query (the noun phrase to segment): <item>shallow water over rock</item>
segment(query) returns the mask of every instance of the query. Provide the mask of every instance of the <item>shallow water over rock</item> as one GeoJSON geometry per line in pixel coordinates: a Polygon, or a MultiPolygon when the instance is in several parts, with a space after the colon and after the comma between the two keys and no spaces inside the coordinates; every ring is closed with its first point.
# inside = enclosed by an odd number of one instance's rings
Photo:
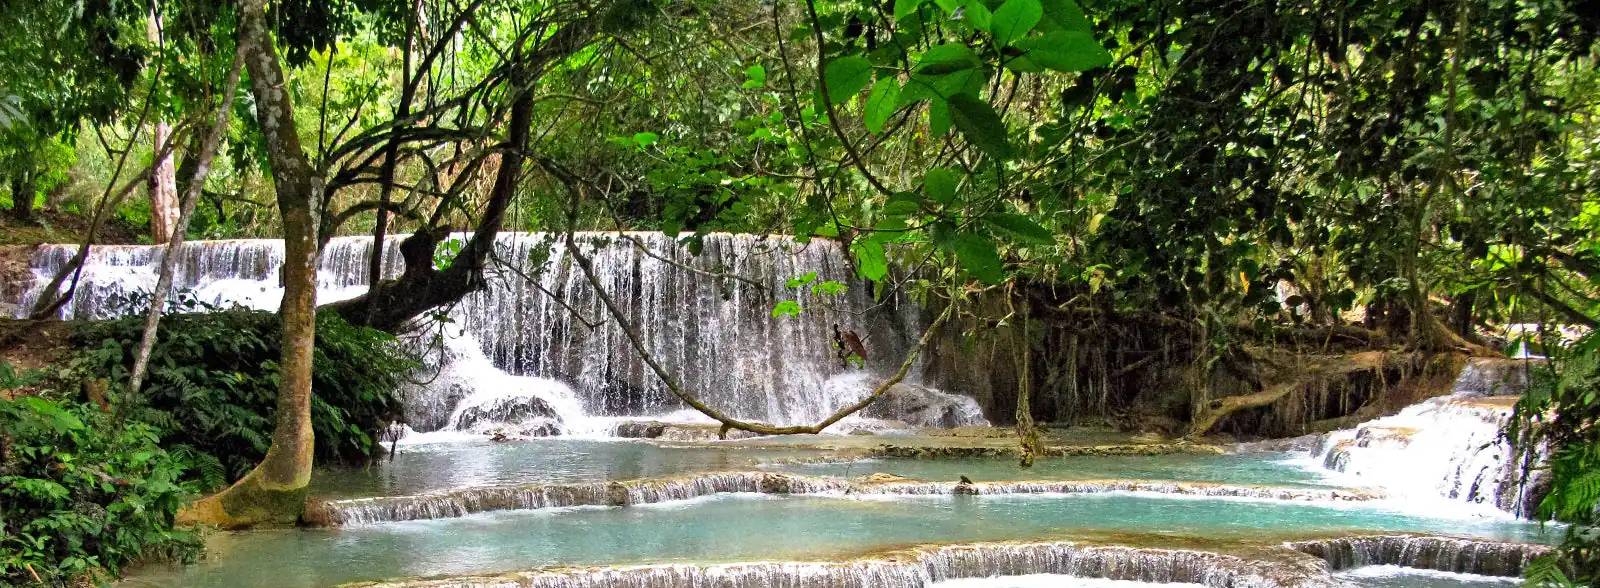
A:
{"type": "MultiPolygon", "coordinates": [[[[775,497],[757,494],[729,494],[653,505],[510,511],[445,519],[318,530],[262,531],[219,535],[212,541],[213,558],[179,570],[145,569],[133,586],[324,586],[340,582],[410,576],[489,573],[551,565],[610,565],[828,559],[933,540],[955,542],[1027,540],[1050,536],[1141,532],[1178,537],[1204,537],[1209,541],[1259,542],[1265,537],[1367,531],[1443,532],[1501,540],[1542,539],[1537,525],[1492,519],[1431,519],[1359,504],[1333,505],[1265,500],[1198,498],[1115,492],[1083,495],[775,497]]],[[[1038,573],[1052,570],[1020,569],[1010,573],[1038,573]]]]}

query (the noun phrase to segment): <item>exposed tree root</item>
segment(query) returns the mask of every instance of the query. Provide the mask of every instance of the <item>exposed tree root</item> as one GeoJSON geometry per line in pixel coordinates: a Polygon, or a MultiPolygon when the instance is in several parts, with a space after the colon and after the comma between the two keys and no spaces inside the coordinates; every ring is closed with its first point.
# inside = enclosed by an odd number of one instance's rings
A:
{"type": "Polygon", "coordinates": [[[1208,433],[1230,415],[1243,410],[1268,406],[1288,396],[1295,391],[1319,379],[1338,377],[1361,371],[1376,371],[1401,365],[1406,355],[1384,351],[1366,351],[1357,353],[1306,360],[1304,364],[1294,366],[1292,370],[1295,374],[1294,378],[1269,385],[1254,393],[1213,399],[1192,419],[1187,438],[1197,438],[1208,433]]]}

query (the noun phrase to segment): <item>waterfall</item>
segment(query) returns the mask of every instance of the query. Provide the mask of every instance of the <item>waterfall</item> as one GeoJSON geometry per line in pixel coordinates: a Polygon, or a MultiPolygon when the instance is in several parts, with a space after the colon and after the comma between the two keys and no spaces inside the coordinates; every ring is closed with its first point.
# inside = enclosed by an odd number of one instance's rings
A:
{"type": "Polygon", "coordinates": [[[927,546],[841,562],[765,562],[707,565],[659,565],[622,567],[542,569],[494,575],[362,584],[368,588],[654,588],[677,587],[756,588],[835,588],[865,586],[892,588],[919,588],[947,580],[1031,574],[1048,574],[1154,583],[1185,583],[1217,588],[1331,588],[1338,586],[1318,560],[1286,558],[1282,561],[1250,561],[1240,557],[1201,551],[1097,545],[1060,541],[927,546]]]}
{"type": "Polygon", "coordinates": [[[1500,542],[1447,537],[1403,535],[1381,535],[1350,537],[1288,543],[1288,547],[1323,559],[1335,570],[1374,565],[1393,565],[1411,568],[1494,576],[1519,576],[1523,567],[1534,559],[1549,552],[1549,547],[1535,544],[1500,542]]]}
{"type": "Polygon", "coordinates": [[[977,482],[969,484],[911,481],[858,481],[767,472],[717,472],[667,478],[568,484],[532,484],[472,487],[413,495],[313,501],[305,520],[324,527],[460,517],[483,512],[586,506],[626,506],[678,501],[725,493],[746,493],[812,495],[897,496],[1056,494],[1090,494],[1124,492],[1219,498],[1242,498],[1326,503],[1371,500],[1377,496],[1352,490],[1234,485],[1198,482],[1158,482],[1127,480],[977,482]]]}
{"type": "MultiPolygon", "coordinates": [[[[902,296],[878,300],[857,280],[840,244],[827,240],[800,241],[782,236],[711,234],[698,255],[659,233],[580,233],[577,240],[593,259],[599,278],[640,332],[646,346],[702,400],[737,417],[781,424],[810,424],[863,395],[898,364],[928,320],[922,309],[902,296]],[[869,352],[865,368],[842,366],[833,348],[833,325],[861,334],[869,352]],[[794,300],[805,310],[797,316],[773,316],[775,303],[794,300]],[[849,285],[841,294],[823,295],[815,286],[829,280],[849,285]]],[[[405,391],[415,430],[508,430],[521,434],[569,433],[586,429],[585,416],[662,415],[685,409],[633,350],[621,326],[606,314],[594,292],[551,233],[507,233],[498,238],[485,289],[468,295],[449,311],[444,358],[417,379],[430,383],[405,391]]],[[[281,299],[282,242],[277,240],[188,241],[179,252],[175,284],[186,296],[204,304],[273,310],[281,299]]],[[[107,318],[140,311],[137,292],[151,290],[162,248],[150,246],[98,246],[92,249],[74,299],[61,310],[61,318],[107,318]]],[[[917,426],[988,424],[973,399],[943,392],[923,381],[921,364],[868,417],[917,426]]],[[[338,236],[323,248],[318,271],[319,304],[348,298],[364,293],[371,238],[338,236]]],[[[77,249],[72,245],[44,245],[32,256],[33,285],[14,302],[26,309],[77,249]]],[[[402,271],[395,238],[386,242],[384,272],[391,277],[402,271]]]]}
{"type": "Polygon", "coordinates": [[[1471,361],[1458,377],[1450,394],[1403,408],[1399,413],[1326,435],[1317,456],[1322,467],[1339,472],[1360,483],[1380,485],[1398,497],[1452,500],[1527,515],[1536,504],[1531,495],[1536,484],[1524,484],[1523,455],[1502,437],[1502,430],[1510,417],[1516,397],[1526,386],[1525,366],[1518,361],[1479,359],[1471,361]]]}

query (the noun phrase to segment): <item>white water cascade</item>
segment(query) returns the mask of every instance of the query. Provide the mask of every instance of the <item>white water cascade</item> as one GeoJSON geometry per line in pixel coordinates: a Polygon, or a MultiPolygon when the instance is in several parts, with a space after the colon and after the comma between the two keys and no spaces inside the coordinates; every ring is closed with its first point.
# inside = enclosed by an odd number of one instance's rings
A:
{"type": "MultiPolygon", "coordinates": [[[[658,233],[579,233],[579,242],[592,256],[601,281],[640,330],[647,347],[702,400],[738,417],[782,424],[811,423],[867,393],[878,379],[896,367],[927,321],[923,309],[901,298],[878,301],[856,280],[839,244],[822,239],[803,243],[781,236],[714,234],[706,237],[699,255],[658,233]],[[862,335],[869,351],[866,368],[844,367],[833,351],[833,324],[862,335]],[[805,310],[797,316],[772,316],[775,303],[793,299],[805,310]],[[827,279],[850,285],[843,294],[824,296],[812,289],[827,279]]],[[[513,233],[498,238],[487,289],[469,295],[448,312],[452,322],[441,326],[445,350],[430,355],[436,365],[416,378],[428,383],[406,391],[412,427],[419,431],[450,430],[480,433],[509,428],[512,434],[595,434],[604,416],[669,415],[684,409],[631,347],[620,325],[608,317],[582,273],[571,263],[553,234],[513,233]]],[[[284,252],[278,239],[186,242],[177,267],[176,288],[202,303],[274,310],[281,298],[279,271],[284,252]]],[[[161,248],[147,246],[99,246],[92,249],[73,300],[61,312],[62,318],[107,318],[138,310],[130,297],[153,288],[161,248]]],[[[931,388],[919,364],[869,417],[931,427],[987,424],[973,399],[931,388]]],[[[320,304],[363,294],[371,239],[339,236],[323,249],[318,272],[320,304]]],[[[75,252],[73,245],[45,245],[33,254],[33,283],[8,285],[3,292],[23,292],[9,300],[24,310],[75,252]]],[[[386,242],[384,270],[391,277],[401,271],[396,239],[386,242]]]]}
{"type": "Polygon", "coordinates": [[[1534,505],[1530,495],[1536,484],[1524,484],[1523,455],[1504,439],[1502,433],[1518,394],[1527,386],[1524,362],[1505,360],[1473,360],[1459,375],[1450,394],[1409,406],[1396,414],[1366,422],[1354,428],[1332,432],[1324,438],[1316,458],[1322,467],[1339,472],[1358,484],[1383,486],[1394,497],[1435,501],[1442,499],[1526,516],[1534,505]]]}

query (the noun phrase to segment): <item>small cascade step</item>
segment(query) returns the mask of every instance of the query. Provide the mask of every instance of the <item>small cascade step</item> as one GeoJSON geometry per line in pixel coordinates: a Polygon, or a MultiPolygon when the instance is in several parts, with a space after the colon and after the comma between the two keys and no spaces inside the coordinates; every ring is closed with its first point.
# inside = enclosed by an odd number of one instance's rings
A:
{"type": "Polygon", "coordinates": [[[1218,498],[1242,498],[1330,503],[1373,500],[1379,496],[1362,490],[1235,485],[1210,483],[1127,480],[960,482],[931,482],[895,479],[858,481],[767,472],[723,472],[653,479],[569,484],[537,484],[473,487],[416,495],[363,498],[310,502],[305,519],[311,525],[334,526],[460,517],[485,512],[583,506],[626,506],[685,500],[724,493],[758,493],[762,494],[904,496],[1048,494],[1084,494],[1128,492],[1218,498]]]}
{"type": "Polygon", "coordinates": [[[543,569],[488,576],[475,576],[346,585],[346,588],[460,588],[490,586],[510,588],[563,588],[715,586],[721,588],[824,588],[854,586],[890,588],[920,588],[943,580],[1031,574],[1051,574],[1157,583],[1186,583],[1218,588],[1334,588],[1339,585],[1318,562],[1292,556],[1269,562],[1204,551],[1058,542],[989,543],[921,547],[839,562],[765,562],[715,565],[667,565],[588,568],[543,569]]]}

